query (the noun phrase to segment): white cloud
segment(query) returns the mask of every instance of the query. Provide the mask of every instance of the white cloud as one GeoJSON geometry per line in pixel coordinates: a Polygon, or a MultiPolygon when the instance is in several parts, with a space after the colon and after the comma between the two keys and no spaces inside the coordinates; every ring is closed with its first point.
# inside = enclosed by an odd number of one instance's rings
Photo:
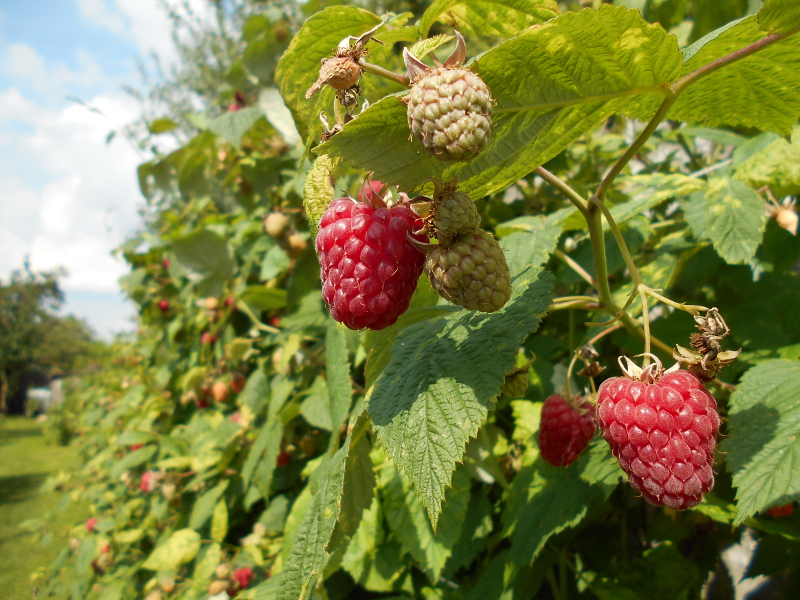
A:
{"type": "MultiPolygon", "coordinates": [[[[34,133],[17,135],[16,146],[22,160],[35,165],[52,180],[36,190],[10,175],[0,176],[0,237],[2,241],[0,267],[4,273],[20,266],[25,255],[30,255],[34,269],[49,269],[64,265],[70,274],[63,282],[66,290],[105,292],[118,290],[117,279],[128,271],[125,264],[109,254],[140,223],[136,208],[141,201],[136,178],[136,165],[144,159],[125,140],[118,140],[109,146],[104,142],[110,127],[109,120],[81,106],[74,105],[40,116],[34,133]]],[[[91,104],[116,121],[122,123],[129,121],[137,115],[137,105],[127,97],[106,95],[94,99],[91,104]]]]}
{"type": "MultiPolygon", "coordinates": [[[[159,0],[77,0],[81,13],[90,23],[107,29],[134,42],[140,54],[146,57],[154,52],[168,65],[178,57],[171,36],[172,24],[159,0]]],[[[189,14],[185,11],[182,2],[169,2],[170,8],[183,17],[205,21],[211,20],[214,16],[212,3],[207,0],[188,0],[189,14]]]]}
{"type": "Polygon", "coordinates": [[[23,96],[17,88],[12,88],[0,93],[0,122],[4,122],[17,120],[28,123],[35,123],[40,116],[42,112],[36,104],[23,96]]]}
{"type": "Polygon", "coordinates": [[[78,84],[86,86],[94,85],[103,80],[102,68],[85,51],[77,50],[75,54],[80,64],[80,70],[74,72],[61,62],[57,63],[50,68],[46,66],[45,61],[33,47],[23,43],[12,43],[7,46],[4,70],[11,75],[27,81],[38,91],[60,91],[63,86],[69,84],[78,84]]]}
{"type": "Polygon", "coordinates": [[[113,33],[120,34],[126,32],[126,24],[122,18],[117,14],[110,12],[105,0],[76,0],[83,16],[93,24],[110,29],[113,33]]]}

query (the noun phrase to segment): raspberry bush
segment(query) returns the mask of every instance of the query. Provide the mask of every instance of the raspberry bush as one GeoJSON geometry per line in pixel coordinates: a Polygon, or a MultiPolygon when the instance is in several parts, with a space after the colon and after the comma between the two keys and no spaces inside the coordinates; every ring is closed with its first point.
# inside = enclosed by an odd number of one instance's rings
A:
{"type": "Polygon", "coordinates": [[[482,0],[420,2],[297,3],[241,1],[213,34],[220,38],[188,56],[214,58],[179,83],[205,105],[151,116],[136,142],[155,153],[137,172],[147,204],[145,229],[119,249],[132,268],[121,284],[139,310],[137,335],[120,340],[105,369],[80,384],[54,422],[75,433],[86,459],[80,469],[50,482],[89,506],[93,516],[68,531],[57,563],[33,578],[38,597],[169,600],[403,598],[475,599],[721,598],[731,584],[722,551],[748,534],[758,542],[747,576],[768,575],[775,595],[800,596],[800,514],[787,510],[799,499],[800,319],[797,224],[800,8],[795,0],[711,4],[700,0],[627,3],[482,0]]]}

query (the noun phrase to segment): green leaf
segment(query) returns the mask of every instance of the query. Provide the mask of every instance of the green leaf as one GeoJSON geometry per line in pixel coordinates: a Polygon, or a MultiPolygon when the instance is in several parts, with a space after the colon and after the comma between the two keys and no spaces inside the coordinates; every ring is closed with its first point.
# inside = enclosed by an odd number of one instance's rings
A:
{"type": "Polygon", "coordinates": [[[153,134],[158,134],[168,132],[173,130],[178,126],[175,122],[167,118],[159,118],[148,124],[148,130],[153,134]]]}
{"type": "Polygon", "coordinates": [[[726,455],[726,468],[733,476],[733,484],[737,489],[737,514],[734,525],[775,504],[788,501],[794,496],[800,495],[800,361],[772,360],[760,364],[746,372],[729,401],[729,436],[722,445],[726,455]]]}
{"type": "Polygon", "coordinates": [[[406,327],[415,323],[452,313],[454,308],[446,306],[433,306],[431,307],[412,308],[399,317],[398,321],[393,325],[378,332],[375,336],[375,340],[369,353],[365,370],[366,389],[370,389],[391,359],[393,342],[399,333],[406,327]]]}
{"type": "Polygon", "coordinates": [[[171,569],[175,570],[182,565],[193,560],[200,550],[201,542],[200,534],[192,529],[183,529],[173,532],[170,537],[153,551],[141,567],[154,571],[159,571],[171,569]]]}
{"type": "Polygon", "coordinates": [[[429,53],[436,49],[440,46],[449,42],[456,38],[454,35],[440,34],[429,38],[422,39],[409,48],[409,52],[414,56],[420,59],[424,58],[429,53]]]}
{"type": "Polygon", "coordinates": [[[277,66],[274,78],[279,84],[281,94],[286,104],[295,116],[297,126],[303,136],[307,135],[311,122],[318,120],[317,98],[305,100],[305,93],[318,78],[321,59],[329,57],[342,39],[347,36],[359,36],[381,22],[379,17],[363,9],[345,6],[331,6],[310,17],[293,39],[277,66]]]}
{"type": "Polygon", "coordinates": [[[172,249],[181,265],[198,277],[211,278],[225,282],[234,275],[236,265],[232,247],[223,236],[208,229],[199,229],[172,241],[172,249]]]}
{"type": "Polygon", "coordinates": [[[449,166],[431,157],[409,138],[405,107],[396,96],[390,96],[373,105],[314,151],[345,159],[373,173],[377,179],[411,190],[432,176],[447,181],[457,175],[463,187],[475,198],[504,189],[554,156],[614,113],[631,111],[642,103],[642,97],[663,95],[664,85],[677,79],[683,59],[676,41],[659,26],[646,23],[638,12],[604,4],[599,11],[585,10],[560,16],[538,27],[531,28],[478,57],[479,72],[496,100],[492,138],[486,150],[471,162],[449,166]]]}
{"type": "MultiPolygon", "coordinates": [[[[342,494],[340,502],[340,515],[328,545],[329,551],[333,551],[337,546],[353,537],[358,529],[364,512],[370,507],[375,493],[376,479],[371,457],[372,446],[367,436],[358,431],[353,433],[354,438],[346,460],[342,494]]],[[[364,425],[354,425],[354,427],[363,427],[365,432],[368,427],[368,420],[364,419],[364,425]]]]}
{"type": "Polygon", "coordinates": [[[307,174],[304,186],[304,193],[303,202],[312,239],[316,238],[319,222],[330,203],[334,198],[335,191],[333,177],[333,172],[338,162],[327,156],[320,156],[315,160],[314,164],[307,174]]]}
{"type": "Polygon", "coordinates": [[[543,216],[526,217],[526,230],[512,233],[500,240],[501,247],[505,252],[510,271],[513,277],[530,267],[538,268],[549,260],[550,256],[557,245],[561,232],[561,227],[550,225],[543,216]]]}
{"type": "Polygon", "coordinates": [[[206,170],[209,160],[209,156],[205,148],[198,149],[187,153],[181,163],[178,175],[178,183],[181,194],[186,198],[203,196],[207,194],[209,190],[208,181],[206,175],[206,170]]]}
{"type": "Polygon", "coordinates": [[[330,418],[334,434],[333,439],[338,440],[337,436],[340,427],[347,417],[352,403],[352,386],[350,378],[350,366],[344,325],[330,319],[328,325],[326,339],[327,385],[329,400],[330,418]]]}
{"type": "Polygon", "coordinates": [[[430,177],[441,178],[446,165],[437,160],[410,141],[410,136],[405,107],[397,95],[390,95],[373,104],[327,141],[314,149],[314,153],[347,160],[366,170],[373,172],[375,179],[411,190],[430,177]]]}
{"type": "Polygon", "coordinates": [[[761,197],[748,186],[736,180],[725,178],[711,178],[705,197],[705,230],[719,255],[730,264],[745,264],[753,258],[761,242],[766,221],[761,197]]]}
{"type": "Polygon", "coordinates": [[[146,463],[155,455],[158,449],[156,446],[146,446],[127,454],[121,459],[115,462],[109,473],[109,477],[115,480],[126,471],[146,463]]]}
{"type": "Polygon", "coordinates": [[[242,469],[242,475],[245,485],[249,484],[251,480],[255,481],[262,493],[267,496],[270,490],[270,486],[280,449],[283,433],[283,424],[281,419],[277,417],[272,417],[262,426],[242,469]]]}
{"type": "Polygon", "coordinates": [[[736,166],[735,178],[746,183],[756,189],[766,185],[778,196],[797,193],[800,189],[800,127],[794,127],[791,144],[781,137],[776,138],[770,143],[736,166]]]}
{"type": "Polygon", "coordinates": [[[243,405],[247,405],[253,412],[256,416],[260,416],[263,409],[269,401],[269,383],[265,371],[261,368],[257,368],[248,378],[244,388],[239,396],[238,402],[243,405]]]}
{"type": "Polygon", "coordinates": [[[535,443],[532,439],[538,430],[540,422],[543,404],[540,401],[535,403],[527,400],[513,400],[511,403],[513,417],[515,426],[512,439],[524,442],[527,444],[535,443]]]}
{"type": "Polygon", "coordinates": [[[383,497],[383,508],[387,521],[406,551],[425,569],[432,584],[436,582],[460,535],[470,498],[470,479],[468,470],[464,468],[458,469],[453,479],[453,487],[447,490],[445,506],[436,532],[432,527],[422,503],[413,490],[409,479],[397,470],[389,461],[384,461],[380,471],[380,487],[383,497]]]}
{"type": "MultiPolygon", "coordinates": [[[[308,395],[302,404],[301,413],[304,419],[312,426],[320,429],[324,429],[328,431],[333,431],[333,427],[331,421],[331,410],[328,390],[328,386],[324,378],[318,375],[314,380],[308,391],[308,395]]],[[[338,436],[336,439],[338,446],[338,436]]]]}
{"type": "Polygon", "coordinates": [[[266,311],[285,307],[287,303],[287,292],[285,289],[275,288],[259,285],[250,285],[239,298],[249,306],[256,311],[266,311]]]}
{"type": "Polygon", "coordinates": [[[514,366],[518,350],[529,334],[536,330],[550,300],[551,276],[547,273],[530,271],[515,280],[512,298],[504,308],[491,315],[461,310],[451,317],[413,324],[402,330],[393,343],[391,359],[368,394],[368,407],[379,438],[391,460],[408,476],[427,510],[434,528],[456,463],[461,461],[467,441],[476,434],[499,393],[506,372],[514,366]]]}
{"type": "Polygon", "coordinates": [[[759,11],[757,16],[760,29],[772,33],[785,34],[798,28],[800,24],[800,2],[797,0],[765,0],[764,4],[759,11]]]}
{"type": "Polygon", "coordinates": [[[582,480],[592,484],[601,484],[608,487],[607,495],[622,481],[626,479],[625,473],[611,453],[608,444],[601,439],[595,438],[589,447],[579,459],[576,464],[582,480]]]}
{"type": "Polygon", "coordinates": [[[198,497],[193,506],[189,523],[191,529],[198,530],[202,528],[213,514],[217,503],[222,495],[228,487],[229,481],[225,480],[198,497]]]}
{"type": "Polygon", "coordinates": [[[301,141],[300,135],[294,122],[291,112],[285,104],[279,92],[276,88],[264,88],[259,95],[259,106],[269,122],[282,136],[287,145],[294,146],[301,141]]]}
{"type": "Polygon", "coordinates": [[[227,112],[214,118],[209,122],[208,129],[229,143],[237,149],[241,149],[241,142],[242,138],[263,114],[261,109],[253,107],[249,107],[231,112],[227,112]]]}
{"type": "Polygon", "coordinates": [[[432,25],[437,21],[455,28],[464,34],[486,37],[491,36],[509,37],[534,24],[542,23],[557,16],[559,12],[557,3],[553,0],[435,0],[422,16],[419,27],[421,36],[426,36],[432,25]]]}
{"type": "MultiPolygon", "coordinates": [[[[681,94],[669,113],[671,119],[703,124],[710,127],[729,126],[744,126],[788,135],[800,116],[800,97],[796,92],[800,84],[800,36],[794,35],[722,68],[692,84],[681,94]]],[[[686,60],[680,75],[686,75],[714,61],[763,39],[766,34],[759,30],[756,16],[752,16],[711,34],[686,51],[686,60]]],[[[636,112],[636,118],[642,118],[645,114],[636,112]]]]}
{"type": "Polygon", "coordinates": [[[228,514],[227,505],[224,499],[221,499],[216,505],[212,517],[210,536],[215,542],[222,543],[227,535],[228,531],[228,514]]]}
{"type": "Polygon", "coordinates": [[[508,491],[508,501],[502,518],[507,532],[513,530],[511,554],[512,560],[519,565],[531,564],[550,537],[565,529],[576,525],[586,516],[589,506],[595,501],[603,500],[602,487],[592,485],[580,478],[577,466],[573,465],[569,468],[552,467],[539,458],[532,466],[524,467],[516,477],[508,491]]]}
{"type": "Polygon", "coordinates": [[[275,278],[289,269],[290,265],[290,259],[284,250],[279,246],[275,245],[266,253],[262,262],[259,276],[260,280],[265,281],[275,278]]]}
{"type": "Polygon", "coordinates": [[[705,189],[707,185],[703,179],[677,174],[658,174],[639,175],[623,178],[620,182],[625,193],[631,197],[630,201],[613,206],[611,212],[615,222],[619,224],[634,216],[652,208],[671,198],[687,196],[691,193],[705,189]]]}
{"type": "Polygon", "coordinates": [[[368,509],[363,512],[362,519],[342,559],[342,567],[358,582],[363,586],[362,578],[366,579],[373,559],[384,541],[383,514],[380,502],[376,495],[368,509]]]}
{"type": "MultiPolygon", "coordinates": [[[[345,472],[351,448],[361,444],[369,444],[366,434],[369,422],[365,412],[354,418],[344,444],[332,458],[328,474],[323,478],[297,531],[282,573],[283,579],[280,592],[278,596],[279,600],[303,600],[307,598],[317,579],[321,574],[335,548],[329,545],[341,512],[342,493],[345,486],[345,472]]],[[[354,531],[353,522],[348,522],[346,529],[354,531]]],[[[369,505],[372,498],[365,498],[365,505],[369,505]]],[[[350,514],[347,519],[353,519],[355,515],[350,514]]]]}

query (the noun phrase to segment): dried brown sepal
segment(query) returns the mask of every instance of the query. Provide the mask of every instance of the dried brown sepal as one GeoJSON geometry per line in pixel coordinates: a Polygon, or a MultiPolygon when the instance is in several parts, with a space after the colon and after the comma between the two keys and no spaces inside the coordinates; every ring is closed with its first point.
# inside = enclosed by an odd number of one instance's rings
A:
{"type": "Polygon", "coordinates": [[[598,358],[599,354],[595,347],[591,343],[587,343],[578,350],[578,355],[581,360],[586,361],[592,360],[598,358]]]}
{"type": "MultiPolygon", "coordinates": [[[[717,352],[713,359],[702,356],[699,352],[676,345],[676,350],[673,354],[674,359],[682,364],[687,370],[695,374],[703,381],[707,383],[713,381],[722,369],[730,364],[737,359],[741,352],[741,349],[734,351],[725,351],[717,352]]],[[[693,334],[693,336],[698,336],[701,334],[693,334]]]]}
{"type": "Polygon", "coordinates": [[[771,201],[765,205],[765,212],[767,216],[775,219],[779,226],[793,235],[797,234],[798,225],[800,221],[795,204],[797,202],[790,197],[786,197],[780,204],[772,197],[771,201]]]}
{"type": "Polygon", "coordinates": [[[597,362],[594,362],[589,364],[579,371],[578,370],[578,375],[585,378],[592,378],[598,376],[606,368],[597,362]]]}
{"type": "Polygon", "coordinates": [[[710,308],[704,316],[695,316],[694,319],[699,333],[693,333],[690,337],[690,344],[699,357],[701,369],[713,378],[723,368],[738,356],[738,353],[722,365],[718,359],[722,353],[721,340],[730,335],[730,329],[717,308],[710,308]]]}

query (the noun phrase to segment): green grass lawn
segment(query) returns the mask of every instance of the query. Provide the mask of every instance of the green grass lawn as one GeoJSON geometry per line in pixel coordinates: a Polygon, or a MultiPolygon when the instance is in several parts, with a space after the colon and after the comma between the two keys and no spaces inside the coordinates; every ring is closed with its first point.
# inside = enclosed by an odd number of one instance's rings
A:
{"type": "Polygon", "coordinates": [[[59,513],[58,506],[65,495],[60,492],[43,492],[39,489],[48,476],[68,467],[77,461],[76,449],[50,444],[42,432],[42,426],[33,420],[17,417],[4,419],[0,416],[0,598],[12,600],[31,598],[30,577],[33,571],[49,564],[67,541],[66,533],[70,526],[87,515],[89,509],[70,503],[64,511],[59,513]],[[20,527],[20,523],[37,518],[46,518],[48,531],[52,532],[49,543],[45,544],[20,527]]]}

